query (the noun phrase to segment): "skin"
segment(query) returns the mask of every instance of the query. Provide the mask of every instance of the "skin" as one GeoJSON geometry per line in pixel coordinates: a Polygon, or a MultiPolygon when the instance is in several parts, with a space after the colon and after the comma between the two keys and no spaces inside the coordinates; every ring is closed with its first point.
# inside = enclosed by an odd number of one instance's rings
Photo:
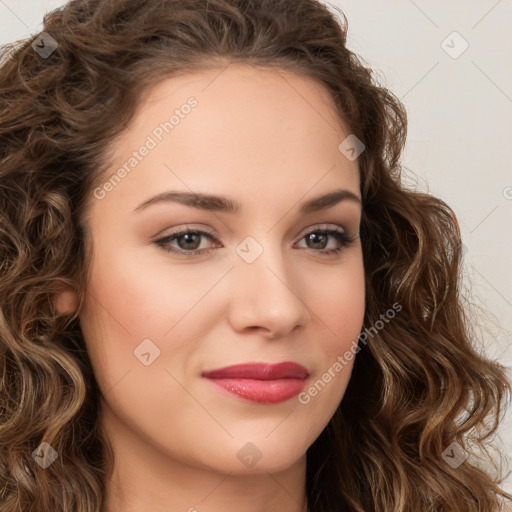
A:
{"type": "MultiPolygon", "coordinates": [[[[353,368],[353,359],[306,405],[296,397],[271,405],[258,404],[219,390],[200,375],[202,371],[246,362],[296,361],[309,369],[306,390],[348,350],[361,331],[365,306],[363,260],[358,234],[362,207],[357,201],[344,200],[330,208],[302,215],[298,212],[300,203],[341,187],[361,197],[357,160],[349,161],[337,147],[351,132],[337,116],[327,91],[317,81],[285,71],[231,63],[227,68],[203,71],[163,80],[148,92],[128,129],[113,143],[114,159],[106,180],[142,145],[150,133],[193,95],[199,104],[118,184],[101,199],[91,197],[87,222],[93,240],[94,254],[86,304],[79,318],[98,384],[103,393],[101,426],[112,443],[116,459],[113,477],[108,483],[104,512],[235,511],[261,512],[271,510],[294,512],[306,510],[306,452],[330,420],[343,396],[353,368]],[[140,203],[165,190],[191,191],[227,196],[242,203],[240,214],[205,211],[177,203],[164,202],[133,212],[140,203]],[[185,252],[196,242],[210,253],[178,257],[153,242],[184,226],[213,231],[215,240],[195,235],[192,241],[178,238],[168,244],[185,252]],[[314,244],[304,236],[320,224],[320,228],[339,228],[355,236],[355,243],[332,256],[322,256],[322,251],[341,246],[334,236],[314,244]],[[160,355],[146,367],[133,353],[147,337],[160,349],[160,355]],[[254,262],[248,263],[235,250],[250,235],[264,250],[254,262]],[[248,468],[236,454],[250,441],[262,455],[256,464],[248,468]]],[[[54,298],[59,314],[70,314],[77,299],[70,290],[64,290],[54,298]]]]}

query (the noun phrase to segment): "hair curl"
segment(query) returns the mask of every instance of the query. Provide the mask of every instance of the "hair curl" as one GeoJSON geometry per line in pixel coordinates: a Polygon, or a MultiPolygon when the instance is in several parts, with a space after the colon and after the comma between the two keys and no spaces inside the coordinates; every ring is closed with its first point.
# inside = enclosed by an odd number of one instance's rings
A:
{"type": "Polygon", "coordinates": [[[392,93],[377,83],[371,69],[346,47],[347,21],[341,10],[339,19],[324,5],[314,0],[74,0],[44,16],[44,29],[60,44],[48,59],[42,59],[31,46],[31,38],[2,47],[0,83],[0,495],[2,512],[56,511],[100,512],[112,463],[112,449],[98,428],[100,395],[84,345],[79,324],[91,256],[84,221],[92,191],[108,169],[110,143],[126,128],[144,94],[160,80],[185,72],[221,68],[235,62],[289,70],[316,79],[330,91],[337,112],[367,148],[359,157],[363,210],[361,232],[366,281],[365,325],[374,325],[389,305],[399,301],[403,309],[386,327],[375,334],[356,358],[346,394],[329,424],[307,452],[307,493],[310,512],[349,510],[360,512],[489,512],[498,510],[500,496],[512,499],[479,464],[472,448],[485,450],[499,423],[502,404],[511,387],[503,366],[477,353],[468,307],[461,290],[461,237],[455,214],[442,200],[403,186],[399,158],[405,143],[407,119],[404,107],[392,93]],[[52,298],[61,282],[73,286],[79,299],[76,310],[69,316],[57,316],[52,298]],[[43,470],[30,455],[45,440],[59,453],[56,461],[43,470]],[[440,455],[455,440],[471,455],[455,470],[440,455]]]}

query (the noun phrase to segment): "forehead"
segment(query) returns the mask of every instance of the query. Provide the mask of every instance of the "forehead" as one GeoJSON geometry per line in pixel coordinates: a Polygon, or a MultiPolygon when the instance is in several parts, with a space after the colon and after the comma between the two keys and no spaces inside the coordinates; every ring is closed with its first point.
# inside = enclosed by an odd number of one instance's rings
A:
{"type": "Polygon", "coordinates": [[[324,84],[312,78],[277,68],[256,68],[246,64],[233,63],[224,68],[203,70],[165,79],[145,91],[143,95],[131,126],[131,132],[124,134],[125,149],[129,149],[138,142],[134,140],[141,133],[152,133],[159,124],[172,120],[172,137],[165,137],[167,143],[192,141],[198,149],[214,140],[218,151],[229,144],[243,154],[244,149],[254,150],[254,143],[279,144],[284,148],[296,146],[301,147],[304,140],[310,140],[309,146],[314,144],[336,149],[342,135],[348,135],[349,128],[337,114],[332,97],[324,84]],[[186,104],[192,99],[198,104],[192,109],[186,104]]]}
{"type": "Polygon", "coordinates": [[[350,133],[349,128],[337,114],[331,97],[325,86],[314,79],[279,69],[254,68],[248,65],[232,64],[225,68],[204,70],[165,79],[145,91],[133,120],[113,145],[115,157],[110,174],[131,159],[134,151],[151,141],[151,149],[130,171],[112,194],[133,203],[143,195],[162,192],[165,188],[224,194],[228,189],[235,195],[270,200],[269,191],[287,190],[290,199],[298,199],[318,183],[317,194],[342,184],[358,191],[359,175],[357,161],[349,161],[337,148],[350,133]]]}

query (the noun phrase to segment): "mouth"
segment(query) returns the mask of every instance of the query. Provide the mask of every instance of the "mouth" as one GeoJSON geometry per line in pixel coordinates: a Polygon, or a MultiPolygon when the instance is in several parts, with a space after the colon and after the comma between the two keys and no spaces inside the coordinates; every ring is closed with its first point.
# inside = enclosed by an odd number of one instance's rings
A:
{"type": "Polygon", "coordinates": [[[202,376],[206,378],[219,389],[234,395],[242,399],[262,404],[270,404],[283,402],[295,396],[301,392],[309,375],[308,370],[300,364],[292,362],[285,362],[277,364],[257,363],[247,363],[202,372],[202,376]]]}

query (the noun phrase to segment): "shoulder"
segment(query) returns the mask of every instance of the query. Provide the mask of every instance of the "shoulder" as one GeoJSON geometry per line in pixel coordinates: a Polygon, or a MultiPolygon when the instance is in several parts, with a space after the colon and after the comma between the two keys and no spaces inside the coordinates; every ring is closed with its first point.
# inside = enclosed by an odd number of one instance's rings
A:
{"type": "Polygon", "coordinates": [[[504,504],[502,510],[501,508],[501,512],[512,512],[512,502],[509,502],[504,504]]]}

